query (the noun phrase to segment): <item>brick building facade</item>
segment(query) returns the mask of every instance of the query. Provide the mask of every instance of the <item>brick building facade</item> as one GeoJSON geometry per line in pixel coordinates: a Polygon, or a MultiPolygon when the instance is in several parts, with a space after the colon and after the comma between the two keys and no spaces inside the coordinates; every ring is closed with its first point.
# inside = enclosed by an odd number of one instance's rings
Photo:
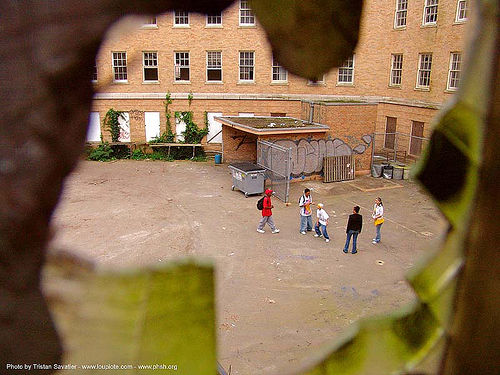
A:
{"type": "MultiPolygon", "coordinates": [[[[314,120],[329,126],[328,137],[341,139],[355,149],[364,135],[393,131],[407,135],[409,154],[411,134],[425,137],[429,135],[431,118],[457,88],[464,58],[465,28],[470,17],[469,1],[445,0],[365,0],[361,23],[360,40],[353,56],[345,62],[343,67],[332,69],[315,83],[288,73],[274,60],[265,35],[245,1],[238,0],[221,14],[205,15],[177,11],[161,15],[147,21],[134,19],[123,20],[110,33],[97,56],[94,79],[97,92],[94,99],[88,140],[98,142],[101,132],[105,140],[109,140],[108,132],[102,130],[102,121],[107,110],[113,108],[127,113],[128,121],[123,124],[130,134],[124,133],[123,141],[144,142],[166,129],[164,100],[166,93],[171,93],[172,103],[169,107],[173,115],[176,111],[192,111],[194,122],[202,127],[208,112],[211,131],[206,139],[212,148],[221,149],[222,136],[214,136],[221,127],[212,117],[223,115],[287,116],[305,119],[311,115],[311,103],[315,103],[314,120]]],[[[369,169],[370,146],[358,158],[358,168],[369,169]]],[[[183,125],[173,123],[174,131],[180,134],[183,125]]],[[[390,145],[382,134],[384,146],[390,145]]],[[[224,147],[230,156],[229,143],[224,147]]],[[[419,153],[414,144],[413,152],[419,153]]]]}

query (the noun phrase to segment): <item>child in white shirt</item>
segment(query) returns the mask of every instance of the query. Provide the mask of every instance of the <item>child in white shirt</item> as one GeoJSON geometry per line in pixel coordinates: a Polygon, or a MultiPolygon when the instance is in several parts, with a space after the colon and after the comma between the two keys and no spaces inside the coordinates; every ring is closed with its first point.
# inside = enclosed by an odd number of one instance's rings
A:
{"type": "Polygon", "coordinates": [[[326,242],[329,242],[330,240],[327,232],[327,228],[329,216],[325,210],[323,209],[324,205],[320,203],[316,206],[318,207],[317,214],[317,222],[315,226],[315,230],[316,232],[315,237],[319,237],[323,236],[324,237],[326,242]]]}

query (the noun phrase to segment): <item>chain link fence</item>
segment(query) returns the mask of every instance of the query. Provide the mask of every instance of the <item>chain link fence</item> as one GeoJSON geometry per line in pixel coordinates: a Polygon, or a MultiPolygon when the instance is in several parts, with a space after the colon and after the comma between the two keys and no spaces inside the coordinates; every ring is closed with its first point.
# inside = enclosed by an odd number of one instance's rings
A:
{"type": "Polygon", "coordinates": [[[270,188],[274,191],[276,196],[285,203],[289,201],[289,189],[291,169],[291,149],[276,145],[270,142],[258,140],[257,145],[257,164],[266,169],[266,177],[270,182],[270,188]]]}

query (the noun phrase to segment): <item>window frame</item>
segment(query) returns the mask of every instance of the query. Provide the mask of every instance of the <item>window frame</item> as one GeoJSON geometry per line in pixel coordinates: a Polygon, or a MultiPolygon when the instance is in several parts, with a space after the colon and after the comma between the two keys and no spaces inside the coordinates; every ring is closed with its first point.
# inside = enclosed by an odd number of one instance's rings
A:
{"type": "Polygon", "coordinates": [[[341,66],[338,67],[337,78],[337,85],[342,86],[352,86],[354,85],[355,73],[355,54],[354,54],[346,59],[345,59],[341,66]],[[348,73],[350,70],[351,76],[351,80],[349,81],[342,81],[340,80],[341,76],[345,76],[340,70],[344,71],[345,69],[348,73]],[[352,60],[352,66],[345,65],[351,60],[352,60]]]}
{"type": "Polygon", "coordinates": [[[310,86],[326,86],[326,74],[323,74],[321,78],[321,79],[314,81],[309,79],[308,81],[307,79],[307,85],[310,86]]]}
{"type": "Polygon", "coordinates": [[[431,79],[432,65],[432,57],[433,57],[431,52],[426,52],[422,53],[419,53],[417,72],[417,74],[416,89],[425,90],[430,90],[431,79]],[[422,85],[420,84],[421,80],[421,78],[425,79],[428,81],[428,85],[422,85]],[[423,61],[423,56],[430,56],[430,61],[426,62],[427,61],[423,61]],[[423,69],[422,65],[427,63],[429,64],[429,68],[423,69]],[[428,72],[428,76],[426,78],[420,75],[426,72],[428,72]]]}
{"type": "MultiPolygon", "coordinates": [[[[244,51],[239,51],[239,73],[238,78],[239,76],[238,82],[241,83],[254,83],[255,81],[255,51],[243,50],[244,51]],[[242,54],[246,54],[251,52],[252,56],[252,65],[242,65],[242,54]],[[252,70],[247,72],[251,72],[252,78],[250,79],[242,79],[242,72],[244,76],[245,74],[244,70],[243,72],[242,69],[245,68],[252,68],[250,69],[252,70]]],[[[246,60],[250,58],[243,57],[246,60]]]]}
{"type": "Polygon", "coordinates": [[[447,86],[447,90],[450,91],[457,91],[459,87],[461,78],[462,57],[462,53],[458,51],[454,52],[450,52],[450,59],[448,73],[447,86]],[[456,86],[451,86],[451,80],[457,81],[456,86]],[[455,66],[455,69],[451,69],[454,67],[454,63],[455,64],[458,64],[459,69],[456,69],[456,65],[455,66]],[[458,56],[458,61],[454,61],[454,56],[458,56]],[[452,78],[453,73],[456,75],[452,78]]]}
{"type": "Polygon", "coordinates": [[[112,51],[112,62],[113,78],[113,82],[116,83],[128,83],[128,78],[127,57],[127,52],[125,51],[112,51]],[[117,61],[121,61],[124,60],[126,64],[122,65],[115,65],[116,60],[117,61]],[[125,75],[125,79],[117,79],[117,74],[120,75],[120,74],[125,75]],[[123,56],[121,57],[115,58],[115,54],[123,54],[123,56]],[[117,69],[121,69],[119,68],[124,69],[124,72],[117,72],[116,68],[117,69]]]}
{"type": "Polygon", "coordinates": [[[206,14],[206,24],[205,26],[209,28],[218,28],[222,27],[223,23],[222,14],[222,12],[220,12],[220,15],[208,14],[206,14]],[[213,17],[220,18],[220,22],[218,23],[209,23],[209,17],[213,17]]]}
{"type": "Polygon", "coordinates": [[[156,51],[143,51],[143,83],[158,83],[159,81],[159,71],[158,56],[158,52],[156,51]],[[146,69],[156,69],[156,76],[157,76],[156,80],[152,80],[146,79],[146,69]],[[156,56],[154,57],[148,58],[148,60],[155,61],[157,65],[151,65],[147,66],[146,63],[146,54],[153,54],[156,56]]]}
{"type": "Polygon", "coordinates": [[[401,87],[402,85],[402,75],[403,69],[404,55],[401,53],[395,53],[391,54],[391,60],[390,77],[389,86],[392,87],[401,87]],[[395,75],[394,74],[395,72],[399,72],[399,83],[395,83],[394,80],[395,75]],[[395,67],[395,63],[399,64],[399,68],[395,67]],[[398,62],[395,59],[399,57],[400,57],[400,61],[398,62]]]}
{"type": "Polygon", "coordinates": [[[271,67],[271,82],[275,84],[283,84],[288,83],[288,71],[281,65],[279,63],[276,59],[274,55],[272,56],[271,67]],[[284,79],[280,79],[280,78],[283,73],[284,75],[284,79]],[[278,79],[275,79],[275,75],[276,73],[278,77],[278,79]]]}
{"type": "Polygon", "coordinates": [[[150,16],[152,17],[145,18],[145,20],[142,26],[142,28],[147,29],[158,29],[157,18],[156,16],[150,16]],[[148,21],[154,20],[154,23],[148,21]]]}
{"type": "Polygon", "coordinates": [[[467,0],[458,0],[457,3],[457,7],[455,21],[457,23],[462,23],[466,22],[468,18],[467,15],[468,7],[467,0]],[[466,17],[461,18],[460,17],[459,19],[460,13],[462,10],[465,16],[466,17]],[[462,9],[460,8],[460,4],[464,4],[464,9],[462,9]]]}
{"type": "Polygon", "coordinates": [[[98,81],[98,68],[97,63],[95,60],[92,75],[91,83],[97,83],[98,81]]]}
{"type": "Polygon", "coordinates": [[[207,50],[206,53],[206,83],[222,83],[223,81],[223,62],[222,51],[218,50],[214,50],[214,51],[207,50]],[[215,67],[209,67],[209,54],[211,54],[212,53],[217,53],[219,54],[220,66],[219,68],[215,67]],[[210,80],[209,77],[209,70],[220,70],[220,80],[210,80]]]}
{"type": "Polygon", "coordinates": [[[242,27],[251,27],[256,26],[255,17],[255,15],[249,5],[249,1],[247,0],[240,0],[239,3],[239,26],[242,27]],[[246,18],[254,20],[251,22],[242,22],[243,19],[248,19],[246,18]],[[247,7],[243,7],[243,2],[246,6],[247,7]]]}
{"type": "Polygon", "coordinates": [[[438,18],[439,4],[439,0],[425,0],[424,3],[422,26],[433,26],[437,24],[438,18]],[[436,20],[430,21],[426,20],[428,15],[429,17],[434,16],[436,20]],[[435,8],[435,13],[430,13],[431,8],[435,8]],[[430,4],[428,3],[435,1],[435,4],[430,4]]]}
{"type": "Polygon", "coordinates": [[[190,15],[188,11],[180,10],[174,10],[173,13],[173,27],[178,28],[189,28],[190,26],[190,15]],[[187,23],[178,23],[177,21],[181,19],[181,17],[186,17],[187,19],[187,23]],[[176,14],[181,12],[186,14],[184,15],[177,15],[179,14],[176,14]]]}
{"type": "Polygon", "coordinates": [[[402,29],[406,28],[407,24],[408,4],[408,0],[396,0],[395,14],[394,21],[394,29],[402,29]],[[399,26],[397,21],[401,19],[405,19],[404,20],[404,24],[400,25],[399,26]],[[399,13],[400,14],[404,14],[404,17],[398,18],[399,13]],[[400,6],[404,4],[405,8],[403,10],[400,6]]]}
{"type": "Polygon", "coordinates": [[[190,52],[188,51],[174,51],[174,83],[190,83],[191,74],[190,73],[190,52]],[[188,64],[186,65],[180,65],[182,64],[177,65],[177,61],[184,62],[186,59],[185,55],[184,57],[179,56],[179,60],[176,54],[187,54],[187,60],[188,64]],[[188,74],[189,78],[187,80],[181,79],[182,76],[181,69],[188,69],[188,74]],[[179,69],[179,73],[176,72],[177,69],[179,69]],[[179,79],[177,79],[177,76],[179,76],[179,79]]]}

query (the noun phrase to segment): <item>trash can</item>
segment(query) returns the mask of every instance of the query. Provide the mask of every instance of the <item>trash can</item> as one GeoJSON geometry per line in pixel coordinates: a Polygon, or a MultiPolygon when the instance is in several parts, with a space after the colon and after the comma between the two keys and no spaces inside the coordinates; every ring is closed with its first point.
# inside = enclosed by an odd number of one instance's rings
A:
{"type": "Polygon", "coordinates": [[[383,177],[387,179],[391,179],[393,178],[393,174],[394,168],[393,166],[384,166],[382,172],[383,177]]]}
{"type": "Polygon", "coordinates": [[[215,164],[221,164],[221,160],[222,160],[221,154],[215,154],[214,158],[215,164]]]}
{"type": "Polygon", "coordinates": [[[395,179],[399,179],[399,180],[403,179],[404,169],[404,167],[400,166],[394,166],[393,169],[393,174],[392,178],[395,179]]]}
{"type": "Polygon", "coordinates": [[[232,173],[232,191],[236,188],[243,192],[246,197],[253,194],[260,194],[264,193],[265,174],[266,170],[259,166],[250,162],[239,162],[237,163],[232,163],[228,166],[232,173]]]}
{"type": "Polygon", "coordinates": [[[405,180],[409,180],[410,177],[411,167],[406,166],[405,168],[404,166],[403,175],[403,179],[405,180]]]}
{"type": "Polygon", "coordinates": [[[382,176],[382,171],[383,165],[381,164],[376,164],[372,165],[372,177],[379,178],[382,176]]]}

